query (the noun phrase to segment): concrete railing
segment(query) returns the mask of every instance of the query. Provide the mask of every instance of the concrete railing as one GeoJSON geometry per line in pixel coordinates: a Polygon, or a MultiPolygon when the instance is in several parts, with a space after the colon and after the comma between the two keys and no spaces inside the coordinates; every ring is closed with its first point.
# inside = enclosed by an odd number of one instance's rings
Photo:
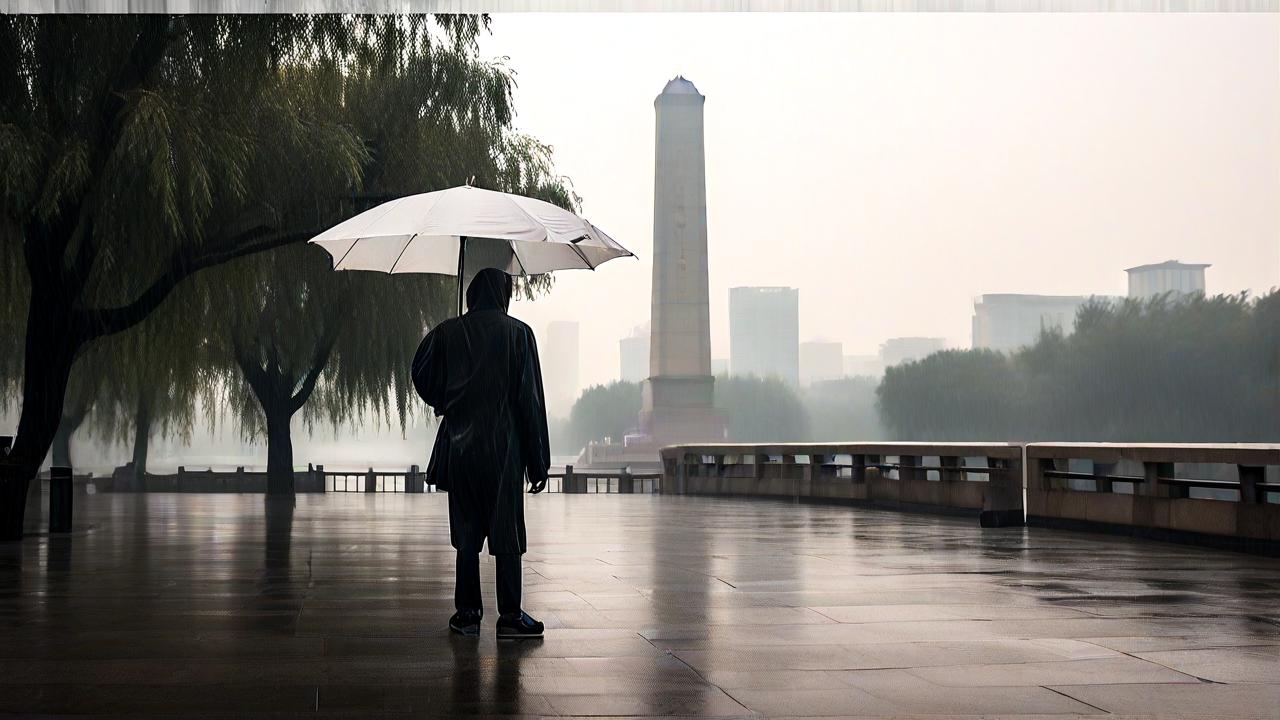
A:
{"type": "Polygon", "coordinates": [[[1033,443],[1025,446],[1027,475],[1026,507],[1030,525],[1101,531],[1280,555],[1280,481],[1280,444],[1183,444],[1033,443]],[[1267,481],[1269,465],[1273,481],[1267,481]]]}
{"type": "Polygon", "coordinates": [[[983,526],[1023,525],[1022,486],[1022,446],[1004,443],[881,443],[691,444],[663,448],[663,494],[732,495],[834,501],[978,516],[983,526]]]}
{"type": "Polygon", "coordinates": [[[662,472],[635,472],[629,469],[583,469],[568,465],[561,471],[552,470],[549,474],[548,492],[559,492],[567,494],[603,494],[607,493],[630,494],[653,494],[661,491],[662,472]]]}

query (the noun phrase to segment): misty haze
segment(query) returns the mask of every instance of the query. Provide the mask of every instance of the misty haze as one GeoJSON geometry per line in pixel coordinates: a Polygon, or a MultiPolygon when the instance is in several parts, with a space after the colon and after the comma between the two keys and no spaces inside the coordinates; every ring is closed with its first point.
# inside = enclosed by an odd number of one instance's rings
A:
{"type": "MultiPolygon", "coordinates": [[[[252,2],[218,0],[197,14],[135,14],[128,8],[9,3],[0,17],[0,616],[0,715],[367,713],[501,716],[1274,717],[1280,706],[1275,603],[1280,583],[1280,9],[1267,2],[1189,3],[1196,12],[509,12],[512,8],[598,10],[592,2],[477,2],[472,15],[409,14],[445,4],[368,2],[370,15],[330,2],[275,15],[252,2]]],[[[1038,9],[992,0],[983,10],[1038,9]]]]}

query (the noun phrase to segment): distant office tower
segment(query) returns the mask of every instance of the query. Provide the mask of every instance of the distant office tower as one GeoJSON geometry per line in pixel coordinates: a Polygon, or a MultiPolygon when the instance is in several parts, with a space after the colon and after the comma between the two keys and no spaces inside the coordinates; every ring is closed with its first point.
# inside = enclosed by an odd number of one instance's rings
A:
{"type": "Polygon", "coordinates": [[[739,287],[730,289],[730,373],[740,376],[778,377],[793,385],[799,384],[798,289],[785,287],[739,287]]]}
{"type": "Polygon", "coordinates": [[[918,337],[899,337],[887,339],[881,346],[879,355],[882,366],[886,368],[906,362],[920,359],[945,348],[945,342],[943,338],[918,337]]]}
{"type": "Polygon", "coordinates": [[[578,396],[579,386],[579,324],[572,321],[555,321],[548,323],[545,344],[541,351],[541,364],[548,414],[554,417],[567,418],[572,407],[578,396]]]}
{"type": "Polygon", "coordinates": [[[884,368],[878,355],[845,355],[843,359],[844,375],[848,377],[878,377],[883,375],[884,368]]]}
{"type": "Polygon", "coordinates": [[[705,99],[691,82],[678,76],[667,83],[654,102],[656,116],[654,206],[654,238],[651,313],[650,368],[643,387],[640,423],[643,434],[654,443],[724,439],[725,420],[714,411],[713,377],[711,372],[703,106],[705,99]]]}
{"type": "Polygon", "coordinates": [[[837,379],[844,377],[844,359],[842,343],[836,342],[812,341],[799,344],[799,372],[801,385],[805,385],[837,379]]]}
{"type": "Polygon", "coordinates": [[[974,314],[972,318],[972,347],[1004,351],[1010,351],[1036,343],[1042,330],[1058,329],[1067,335],[1073,331],[1076,311],[1091,299],[1084,296],[1059,296],[1016,294],[984,294],[974,305],[974,314]]]}
{"type": "Polygon", "coordinates": [[[1128,298],[1145,299],[1169,293],[1174,298],[1196,293],[1205,294],[1205,270],[1210,264],[1181,263],[1175,259],[1161,263],[1138,266],[1126,269],[1128,276],[1128,298]]]}
{"type": "Polygon", "coordinates": [[[650,357],[650,331],[648,327],[642,327],[635,330],[631,336],[621,339],[619,343],[620,361],[620,380],[628,382],[642,382],[649,377],[650,357]]]}

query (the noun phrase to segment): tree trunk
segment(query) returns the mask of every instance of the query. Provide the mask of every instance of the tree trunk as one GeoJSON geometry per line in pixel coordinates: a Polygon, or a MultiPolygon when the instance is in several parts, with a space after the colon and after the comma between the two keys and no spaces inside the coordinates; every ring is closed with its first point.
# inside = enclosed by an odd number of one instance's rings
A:
{"type": "Polygon", "coordinates": [[[263,407],[267,423],[268,459],[267,476],[267,491],[269,495],[292,495],[295,491],[294,485],[293,458],[290,424],[292,413],[283,403],[278,402],[263,407]]]}
{"type": "Polygon", "coordinates": [[[51,465],[59,467],[73,467],[70,452],[70,441],[74,430],[68,418],[64,418],[55,434],[51,450],[51,465]]]}
{"type": "Polygon", "coordinates": [[[82,341],[73,322],[69,298],[63,293],[42,288],[34,276],[26,330],[22,409],[13,448],[0,475],[0,540],[21,540],[23,533],[23,525],[28,487],[49,451],[60,424],[71,368],[82,341]]]}
{"type": "Polygon", "coordinates": [[[72,408],[64,407],[63,413],[53,440],[51,451],[51,466],[74,467],[71,455],[71,441],[74,434],[82,425],[87,416],[91,403],[85,403],[81,400],[77,403],[73,397],[72,408]]]}
{"type": "Polygon", "coordinates": [[[151,404],[150,399],[146,397],[147,389],[143,389],[137,404],[135,419],[135,429],[133,449],[133,465],[136,479],[141,482],[145,480],[149,445],[149,439],[152,422],[151,404]]]}

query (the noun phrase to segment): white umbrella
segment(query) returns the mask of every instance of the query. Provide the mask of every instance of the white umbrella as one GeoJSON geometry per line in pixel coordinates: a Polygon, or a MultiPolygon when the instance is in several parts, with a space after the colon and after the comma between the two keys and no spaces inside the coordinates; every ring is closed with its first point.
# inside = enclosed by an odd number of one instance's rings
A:
{"type": "Polygon", "coordinates": [[[346,220],[309,240],[332,255],[334,270],[367,270],[391,273],[458,273],[460,313],[464,263],[471,269],[493,267],[514,275],[531,275],[566,269],[592,269],[611,259],[635,255],[583,218],[549,203],[517,195],[464,186],[391,200],[346,220]]]}

